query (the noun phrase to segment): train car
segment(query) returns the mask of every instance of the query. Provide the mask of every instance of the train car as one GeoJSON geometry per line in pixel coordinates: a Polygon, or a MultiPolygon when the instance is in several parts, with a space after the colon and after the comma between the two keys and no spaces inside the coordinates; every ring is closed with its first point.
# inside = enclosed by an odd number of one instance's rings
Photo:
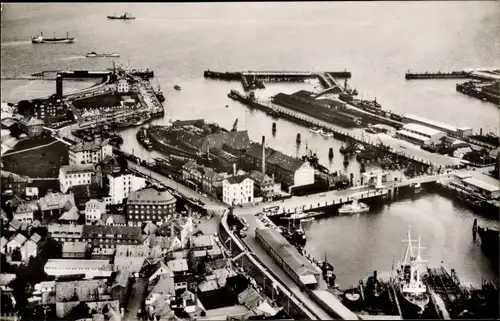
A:
{"type": "Polygon", "coordinates": [[[273,229],[266,229],[255,229],[255,236],[257,240],[290,277],[304,290],[311,290],[316,288],[321,274],[322,273],[303,256],[299,253],[297,249],[292,245],[277,231],[273,229]]]}

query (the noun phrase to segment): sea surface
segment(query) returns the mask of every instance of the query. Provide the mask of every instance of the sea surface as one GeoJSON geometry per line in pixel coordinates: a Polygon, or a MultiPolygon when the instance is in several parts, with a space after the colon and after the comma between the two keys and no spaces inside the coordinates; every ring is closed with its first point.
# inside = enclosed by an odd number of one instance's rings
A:
{"type": "MultiPolygon", "coordinates": [[[[403,113],[410,113],[461,127],[471,127],[476,131],[499,133],[499,110],[493,105],[456,92],[454,80],[405,81],[405,71],[447,71],[475,67],[500,67],[500,7],[496,1],[466,2],[351,2],[228,3],[114,3],[2,4],[1,21],[1,77],[27,75],[44,70],[65,69],[100,69],[112,67],[110,58],[84,58],[87,52],[118,52],[122,56],[115,63],[153,69],[155,73],[153,84],[161,87],[166,97],[166,117],[154,122],[159,124],[178,119],[204,118],[230,129],[239,118],[239,129],[247,129],[252,140],[259,141],[263,134],[271,146],[288,154],[301,156],[307,148],[317,153],[322,163],[332,170],[357,173],[360,165],[353,161],[344,169],[338,150],[342,143],[313,135],[306,128],[278,119],[276,137],[271,134],[272,119],[261,112],[252,111],[226,97],[231,89],[242,90],[240,83],[203,79],[203,71],[278,70],[351,71],[353,76],[348,83],[359,91],[362,98],[375,99],[387,109],[403,113]],[[29,39],[42,32],[47,36],[68,34],[75,37],[75,44],[33,45],[29,39]],[[131,21],[109,21],[105,15],[131,12],[138,19],[131,21]],[[301,133],[302,143],[298,150],[295,144],[296,133],[301,133]],[[327,157],[329,147],[334,148],[335,158],[330,162],[327,157]],[[173,89],[176,84],[182,87],[181,92],[173,89]]],[[[319,259],[326,257],[335,266],[338,282],[345,287],[377,270],[389,275],[392,264],[400,258],[405,234],[411,222],[414,237],[420,236],[424,247],[422,255],[431,265],[441,264],[456,269],[464,282],[480,285],[481,278],[498,279],[498,272],[488,262],[470,235],[474,217],[483,225],[498,226],[498,222],[479,215],[451,200],[434,194],[424,193],[380,207],[365,215],[321,219],[304,226],[308,239],[306,250],[319,259]]],[[[1,81],[1,99],[13,102],[54,93],[55,83],[43,81],[1,81]]],[[[256,94],[263,100],[278,92],[289,93],[311,87],[307,84],[271,84],[256,94]]],[[[123,148],[143,158],[160,156],[156,152],[149,153],[136,143],[134,128],[123,131],[125,143],[123,148]]],[[[85,87],[87,83],[65,81],[65,93],[85,87]]]]}

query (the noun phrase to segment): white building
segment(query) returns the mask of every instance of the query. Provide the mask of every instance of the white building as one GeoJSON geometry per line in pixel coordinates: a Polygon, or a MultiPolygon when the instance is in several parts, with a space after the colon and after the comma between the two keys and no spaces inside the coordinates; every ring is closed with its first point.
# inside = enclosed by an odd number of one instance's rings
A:
{"type": "Polygon", "coordinates": [[[121,204],[125,198],[129,196],[130,192],[133,192],[143,188],[146,186],[146,181],[144,178],[136,176],[130,173],[124,174],[118,172],[108,174],[109,188],[109,192],[112,200],[112,204],[121,204]]]}
{"type": "Polygon", "coordinates": [[[13,219],[18,220],[22,222],[33,222],[34,218],[34,212],[38,211],[38,206],[36,201],[32,201],[28,202],[19,204],[17,208],[13,215],[13,219]]]}
{"type": "Polygon", "coordinates": [[[59,171],[59,180],[60,190],[64,193],[66,193],[70,187],[74,186],[85,185],[90,185],[92,181],[92,177],[95,173],[94,164],[89,164],[87,165],[66,165],[61,167],[59,171]]]}
{"type": "Polygon", "coordinates": [[[117,89],[118,93],[128,93],[130,88],[129,89],[129,84],[127,80],[128,79],[123,78],[121,79],[119,79],[117,85],[117,89]]]}
{"type": "Polygon", "coordinates": [[[107,157],[112,157],[112,147],[109,143],[109,140],[101,140],[103,141],[98,140],[91,142],[82,142],[69,147],[69,165],[94,164],[99,163],[107,157]]]}
{"type": "Polygon", "coordinates": [[[104,276],[108,277],[112,274],[113,270],[113,266],[110,262],[110,260],[101,260],[63,259],[49,259],[45,265],[44,270],[48,275],[59,276],[65,275],[84,274],[87,279],[104,276]]]}
{"type": "Polygon", "coordinates": [[[85,215],[86,223],[88,224],[95,221],[100,220],[102,215],[106,213],[106,203],[104,200],[90,199],[85,205],[85,215]]]}
{"type": "Polygon", "coordinates": [[[404,125],[397,133],[397,136],[402,139],[408,141],[417,145],[431,145],[439,143],[440,139],[444,137],[445,133],[436,129],[413,123],[404,125]]]}
{"type": "Polygon", "coordinates": [[[222,193],[223,197],[223,202],[230,205],[235,205],[239,204],[252,203],[254,200],[254,181],[247,176],[241,175],[239,176],[233,176],[228,178],[223,181],[223,189],[222,193]]]}

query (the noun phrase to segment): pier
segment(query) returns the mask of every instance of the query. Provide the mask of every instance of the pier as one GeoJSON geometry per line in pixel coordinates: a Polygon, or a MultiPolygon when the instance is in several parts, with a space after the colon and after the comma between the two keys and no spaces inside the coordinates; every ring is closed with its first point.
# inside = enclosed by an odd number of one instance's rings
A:
{"type": "Polygon", "coordinates": [[[419,72],[421,73],[415,72],[408,72],[404,75],[406,80],[422,79],[463,79],[471,77],[469,72],[461,71],[453,71],[451,72],[419,72]]]}
{"type": "Polygon", "coordinates": [[[342,71],[332,71],[319,73],[310,71],[252,71],[230,72],[218,72],[207,70],[204,73],[204,77],[207,78],[218,79],[231,81],[232,80],[241,80],[244,90],[251,90],[265,87],[262,84],[266,82],[302,82],[308,79],[317,79],[320,81],[324,88],[328,88],[339,85],[333,77],[342,78],[350,78],[352,73],[346,70],[342,71]]]}

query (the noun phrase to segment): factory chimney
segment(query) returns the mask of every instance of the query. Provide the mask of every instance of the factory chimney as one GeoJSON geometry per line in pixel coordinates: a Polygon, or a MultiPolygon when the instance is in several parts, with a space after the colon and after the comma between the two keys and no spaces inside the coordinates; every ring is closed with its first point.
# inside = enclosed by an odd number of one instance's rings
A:
{"type": "Polygon", "coordinates": [[[237,164],[233,163],[233,176],[236,176],[237,172],[236,169],[236,165],[237,164]]]}
{"type": "Polygon", "coordinates": [[[261,170],[264,175],[265,173],[265,160],[266,162],[265,157],[265,136],[262,136],[262,159],[261,170]]]}
{"type": "Polygon", "coordinates": [[[59,73],[56,78],[56,97],[60,99],[63,95],[63,79],[61,75],[59,73]]]}

